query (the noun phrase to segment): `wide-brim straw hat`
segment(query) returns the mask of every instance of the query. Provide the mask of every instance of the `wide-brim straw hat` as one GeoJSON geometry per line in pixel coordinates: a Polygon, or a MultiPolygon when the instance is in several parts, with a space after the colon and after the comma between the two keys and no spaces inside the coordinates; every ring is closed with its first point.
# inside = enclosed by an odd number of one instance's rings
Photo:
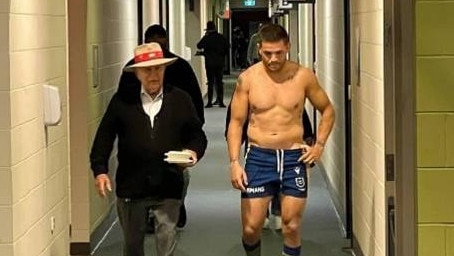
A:
{"type": "Polygon", "coordinates": [[[143,44],[136,47],[134,51],[134,64],[124,67],[124,71],[128,72],[132,72],[135,68],[142,67],[158,66],[163,65],[168,65],[174,62],[178,58],[164,58],[164,54],[161,47],[158,43],[153,42],[151,43],[143,44]]]}

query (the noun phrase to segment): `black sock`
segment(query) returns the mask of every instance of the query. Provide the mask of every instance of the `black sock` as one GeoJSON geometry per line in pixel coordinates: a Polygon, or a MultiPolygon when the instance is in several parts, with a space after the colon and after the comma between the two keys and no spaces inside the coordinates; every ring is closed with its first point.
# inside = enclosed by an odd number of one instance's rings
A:
{"type": "Polygon", "coordinates": [[[245,250],[247,256],[260,256],[261,254],[261,242],[260,240],[256,243],[252,245],[249,245],[244,242],[244,239],[242,242],[244,250],[245,250]]]}
{"type": "Polygon", "coordinates": [[[295,247],[290,247],[284,244],[283,251],[282,255],[285,256],[300,256],[301,252],[301,246],[295,247]]]}

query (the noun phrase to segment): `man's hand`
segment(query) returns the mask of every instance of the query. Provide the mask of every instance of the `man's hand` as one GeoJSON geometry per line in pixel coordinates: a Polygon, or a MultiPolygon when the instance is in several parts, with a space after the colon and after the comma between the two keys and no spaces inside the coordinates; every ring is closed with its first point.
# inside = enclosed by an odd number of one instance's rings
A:
{"type": "Polygon", "coordinates": [[[231,182],[233,187],[242,191],[246,191],[245,185],[246,187],[248,183],[247,178],[247,176],[243,168],[240,164],[238,160],[233,160],[235,161],[231,161],[230,165],[231,173],[231,182]]]}
{"type": "Polygon", "coordinates": [[[298,160],[298,161],[302,161],[306,164],[315,164],[320,158],[323,152],[324,146],[318,143],[316,143],[312,146],[306,145],[302,145],[301,147],[302,151],[302,155],[298,160]]]}
{"type": "Polygon", "coordinates": [[[187,152],[191,154],[190,160],[191,158],[192,162],[186,163],[178,163],[177,165],[181,167],[187,168],[189,167],[193,167],[198,161],[197,157],[197,153],[195,151],[187,149],[184,149],[183,152],[187,152]]]}
{"type": "Polygon", "coordinates": [[[105,197],[107,196],[107,192],[112,192],[110,179],[107,174],[100,174],[96,176],[96,178],[95,185],[98,193],[101,197],[105,197]]]}

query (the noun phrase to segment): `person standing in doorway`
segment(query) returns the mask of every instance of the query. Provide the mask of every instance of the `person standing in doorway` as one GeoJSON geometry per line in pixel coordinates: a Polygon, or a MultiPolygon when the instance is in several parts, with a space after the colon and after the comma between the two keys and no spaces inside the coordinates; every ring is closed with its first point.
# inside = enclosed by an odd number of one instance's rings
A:
{"type": "Polygon", "coordinates": [[[248,43],[247,54],[247,61],[249,66],[250,66],[260,61],[260,56],[258,52],[259,42],[260,41],[259,32],[260,28],[264,25],[261,23],[259,23],[257,32],[254,33],[250,38],[248,43]]]}
{"type": "Polygon", "coordinates": [[[281,200],[281,210],[283,243],[282,256],[301,256],[301,240],[300,227],[308,191],[306,166],[319,161],[334,123],[335,116],[334,109],[324,90],[320,86],[314,73],[294,62],[287,60],[290,44],[287,32],[282,26],[275,24],[266,24],[259,30],[259,54],[262,61],[249,68],[240,75],[231,102],[231,116],[227,136],[228,152],[230,160],[231,180],[232,186],[241,191],[242,241],[247,256],[261,256],[261,233],[269,203],[274,195],[279,195],[281,200]],[[321,117],[317,132],[317,136],[313,145],[308,145],[303,141],[304,129],[301,121],[306,98],[320,112],[321,117]],[[244,168],[239,161],[241,148],[243,125],[246,120],[250,120],[247,129],[248,146],[244,168]]]}
{"type": "MultiPolygon", "coordinates": [[[[205,122],[204,113],[204,105],[199,83],[193,70],[189,63],[184,59],[169,51],[168,46],[168,37],[165,28],[157,24],[149,26],[145,32],[145,43],[155,42],[159,43],[163,51],[165,58],[176,58],[175,62],[172,63],[167,66],[164,76],[164,86],[172,86],[177,87],[188,93],[196,109],[199,118],[203,123],[205,122]]],[[[187,213],[185,205],[185,200],[190,180],[190,174],[188,170],[184,170],[184,185],[182,199],[182,204],[180,208],[180,212],[179,219],[176,226],[181,229],[187,224],[187,213]]],[[[119,84],[118,90],[127,93],[127,91],[135,88],[140,87],[140,82],[134,74],[130,72],[122,72],[119,84]]],[[[154,217],[150,214],[148,230],[149,233],[154,233],[154,217]]],[[[132,59],[125,65],[130,65],[134,63],[134,59],[132,59]]]]}
{"type": "Polygon", "coordinates": [[[193,103],[187,93],[175,87],[164,85],[164,75],[166,67],[176,60],[176,58],[165,58],[160,44],[154,42],[137,46],[134,51],[134,63],[125,67],[125,71],[134,73],[140,81],[141,86],[127,91],[118,91],[112,98],[97,130],[90,155],[91,168],[95,178],[95,186],[100,196],[105,197],[112,187],[108,171],[108,163],[116,138],[118,150],[117,155],[118,165],[115,179],[117,200],[117,211],[124,238],[124,256],[144,256],[144,240],[149,209],[151,209],[155,218],[156,230],[155,234],[157,255],[164,256],[174,256],[177,240],[176,228],[183,189],[183,170],[196,164],[204,155],[207,145],[207,140],[193,103]],[[181,151],[188,155],[190,161],[178,164],[165,161],[165,153],[171,151],[181,151]]]}
{"type": "Polygon", "coordinates": [[[226,38],[217,32],[215,24],[213,21],[208,21],[205,34],[197,44],[197,49],[203,49],[203,55],[205,58],[205,69],[208,82],[208,100],[205,108],[211,108],[215,104],[220,105],[218,106],[224,108],[226,107],[223,100],[224,93],[223,82],[223,73],[225,62],[225,57],[228,53],[230,46],[226,38]],[[216,86],[216,101],[213,103],[213,92],[216,86]]]}

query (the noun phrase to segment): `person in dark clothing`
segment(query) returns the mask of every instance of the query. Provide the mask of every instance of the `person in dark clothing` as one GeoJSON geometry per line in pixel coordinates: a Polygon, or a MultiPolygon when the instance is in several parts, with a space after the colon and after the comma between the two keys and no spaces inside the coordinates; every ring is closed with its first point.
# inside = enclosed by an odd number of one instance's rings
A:
{"type": "Polygon", "coordinates": [[[225,57],[228,53],[230,46],[226,38],[217,32],[215,25],[213,21],[207,21],[206,33],[197,44],[197,49],[203,49],[203,55],[205,58],[205,66],[206,74],[208,82],[208,99],[207,103],[205,107],[210,109],[213,105],[213,94],[214,86],[216,86],[216,103],[221,107],[226,107],[223,101],[224,90],[222,82],[225,57]]]}
{"type": "MultiPolygon", "coordinates": [[[[145,32],[145,43],[155,42],[159,43],[164,53],[164,58],[176,58],[175,62],[167,66],[164,76],[164,86],[169,85],[179,88],[188,93],[193,102],[200,120],[204,123],[204,104],[199,84],[196,76],[190,64],[184,59],[176,55],[168,50],[168,38],[166,30],[161,25],[156,24],[149,26],[145,32]]],[[[186,169],[184,172],[184,186],[179,218],[177,225],[178,228],[183,228],[186,224],[187,220],[187,216],[185,204],[185,200],[190,180],[190,174],[186,169]]],[[[140,82],[134,74],[130,72],[123,72],[120,79],[118,91],[127,91],[131,89],[128,87],[140,87],[140,82]]],[[[148,233],[154,233],[154,220],[151,213],[150,215],[148,233]]],[[[131,59],[127,65],[132,64],[135,60],[131,59]]]]}
{"type": "Polygon", "coordinates": [[[114,141],[118,138],[118,151],[117,155],[118,165],[115,179],[117,200],[117,211],[124,238],[124,256],[144,255],[144,239],[146,231],[148,212],[150,207],[155,217],[157,255],[173,256],[176,246],[176,230],[183,188],[183,170],[196,164],[204,155],[207,145],[207,139],[202,127],[203,125],[188,94],[178,88],[168,85],[164,86],[164,73],[167,66],[177,58],[165,58],[159,43],[150,43],[137,46],[134,52],[134,63],[125,67],[125,71],[134,72],[142,86],[127,85],[129,90],[119,90],[112,98],[97,130],[90,154],[91,168],[95,177],[95,185],[99,195],[105,197],[112,187],[108,172],[108,163],[113,147],[114,141]],[[170,151],[180,151],[189,156],[187,163],[174,163],[163,156],[170,151]]]}

